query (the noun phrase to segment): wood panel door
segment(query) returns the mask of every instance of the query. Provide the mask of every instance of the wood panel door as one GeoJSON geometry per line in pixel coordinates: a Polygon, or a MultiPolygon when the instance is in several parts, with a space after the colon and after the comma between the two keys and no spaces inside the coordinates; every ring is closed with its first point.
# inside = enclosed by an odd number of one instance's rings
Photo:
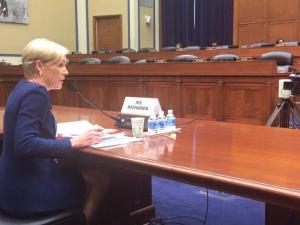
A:
{"type": "Polygon", "coordinates": [[[121,15],[113,15],[111,16],[94,16],[93,22],[94,24],[94,50],[105,49],[109,49],[114,51],[122,48],[122,19],[121,15]]]}

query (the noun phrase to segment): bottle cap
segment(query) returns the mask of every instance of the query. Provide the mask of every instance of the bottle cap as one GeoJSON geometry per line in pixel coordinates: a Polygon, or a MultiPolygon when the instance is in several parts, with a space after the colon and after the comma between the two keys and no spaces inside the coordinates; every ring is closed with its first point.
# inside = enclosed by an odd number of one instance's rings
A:
{"type": "Polygon", "coordinates": [[[168,114],[173,114],[173,110],[171,109],[169,109],[168,112],[168,114]]]}
{"type": "Polygon", "coordinates": [[[159,115],[164,115],[164,111],[159,111],[159,115]]]}

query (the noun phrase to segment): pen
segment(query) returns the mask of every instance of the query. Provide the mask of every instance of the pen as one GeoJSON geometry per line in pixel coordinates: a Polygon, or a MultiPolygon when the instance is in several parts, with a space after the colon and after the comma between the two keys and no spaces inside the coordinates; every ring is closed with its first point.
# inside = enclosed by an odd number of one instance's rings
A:
{"type": "Polygon", "coordinates": [[[123,132],[119,133],[110,135],[103,136],[102,139],[103,140],[115,139],[119,138],[124,137],[125,133],[123,132]]]}

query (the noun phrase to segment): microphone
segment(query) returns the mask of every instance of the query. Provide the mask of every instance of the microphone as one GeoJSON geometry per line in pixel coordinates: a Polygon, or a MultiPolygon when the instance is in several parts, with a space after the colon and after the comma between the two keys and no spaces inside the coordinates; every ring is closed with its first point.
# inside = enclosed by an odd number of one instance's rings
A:
{"type": "Polygon", "coordinates": [[[67,83],[67,87],[69,91],[74,92],[82,99],[87,103],[94,108],[98,110],[103,114],[116,122],[117,125],[120,121],[120,119],[116,117],[112,116],[105,112],[98,106],[94,103],[89,100],[84,96],[82,95],[76,86],[72,83],[67,83]]]}

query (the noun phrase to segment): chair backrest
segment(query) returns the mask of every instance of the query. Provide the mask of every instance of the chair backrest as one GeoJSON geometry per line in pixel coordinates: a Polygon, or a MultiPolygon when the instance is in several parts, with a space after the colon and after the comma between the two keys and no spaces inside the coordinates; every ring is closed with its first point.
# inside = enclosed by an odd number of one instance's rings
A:
{"type": "Polygon", "coordinates": [[[218,54],[220,55],[216,55],[211,58],[211,61],[215,62],[222,61],[235,61],[239,59],[240,57],[238,55],[232,54],[218,54]]]}
{"type": "Polygon", "coordinates": [[[268,52],[261,55],[260,59],[263,60],[275,60],[277,65],[277,72],[280,73],[285,73],[294,71],[293,70],[292,64],[293,66],[293,56],[291,53],[282,51],[271,51],[273,52],[268,52]]]}
{"type": "Polygon", "coordinates": [[[139,52],[156,52],[156,50],[155,49],[146,47],[147,48],[142,48],[137,51],[139,52]]]}
{"type": "Polygon", "coordinates": [[[100,50],[96,50],[92,51],[92,54],[111,54],[112,52],[112,50],[108,49],[98,49],[100,50]]]}
{"type": "Polygon", "coordinates": [[[273,52],[268,52],[261,55],[260,58],[262,60],[276,60],[276,62],[278,66],[293,65],[293,55],[291,53],[282,51],[271,51],[273,52]]]}
{"type": "Polygon", "coordinates": [[[78,61],[80,64],[101,64],[101,60],[97,58],[93,58],[92,57],[88,58],[83,58],[78,61]]]}
{"type": "Polygon", "coordinates": [[[221,46],[216,46],[216,49],[229,49],[229,45],[219,45],[221,46]]]}
{"type": "Polygon", "coordinates": [[[147,63],[146,59],[141,59],[134,62],[136,64],[146,64],[147,63]]]}
{"type": "Polygon", "coordinates": [[[191,62],[195,61],[199,59],[200,58],[194,55],[185,54],[183,55],[179,55],[175,57],[174,56],[173,62],[191,62]]]}
{"type": "Polygon", "coordinates": [[[299,44],[299,42],[297,41],[287,41],[289,42],[284,42],[280,44],[283,46],[298,46],[299,44]]]}
{"type": "Polygon", "coordinates": [[[115,57],[111,57],[110,60],[109,58],[107,62],[111,64],[127,63],[130,63],[130,61],[129,57],[125,56],[113,56],[115,57]]]}
{"type": "Polygon", "coordinates": [[[116,53],[133,53],[137,52],[133,49],[129,48],[122,48],[124,49],[116,50],[116,53]]]}
{"type": "Polygon", "coordinates": [[[176,51],[176,47],[172,46],[166,46],[168,47],[164,47],[160,50],[163,51],[176,51]]]}
{"type": "Polygon", "coordinates": [[[5,61],[6,60],[1,60],[0,63],[0,65],[10,65],[12,64],[5,61]]]}
{"type": "Polygon", "coordinates": [[[239,45],[228,45],[229,48],[239,48],[239,45]]]}
{"type": "Polygon", "coordinates": [[[251,48],[266,47],[272,47],[276,45],[274,43],[264,42],[259,42],[257,43],[251,44],[250,46],[251,48]]]}
{"type": "Polygon", "coordinates": [[[188,46],[184,48],[183,49],[183,50],[190,51],[194,51],[201,50],[201,47],[199,46],[193,45],[195,46],[188,46]]]}

